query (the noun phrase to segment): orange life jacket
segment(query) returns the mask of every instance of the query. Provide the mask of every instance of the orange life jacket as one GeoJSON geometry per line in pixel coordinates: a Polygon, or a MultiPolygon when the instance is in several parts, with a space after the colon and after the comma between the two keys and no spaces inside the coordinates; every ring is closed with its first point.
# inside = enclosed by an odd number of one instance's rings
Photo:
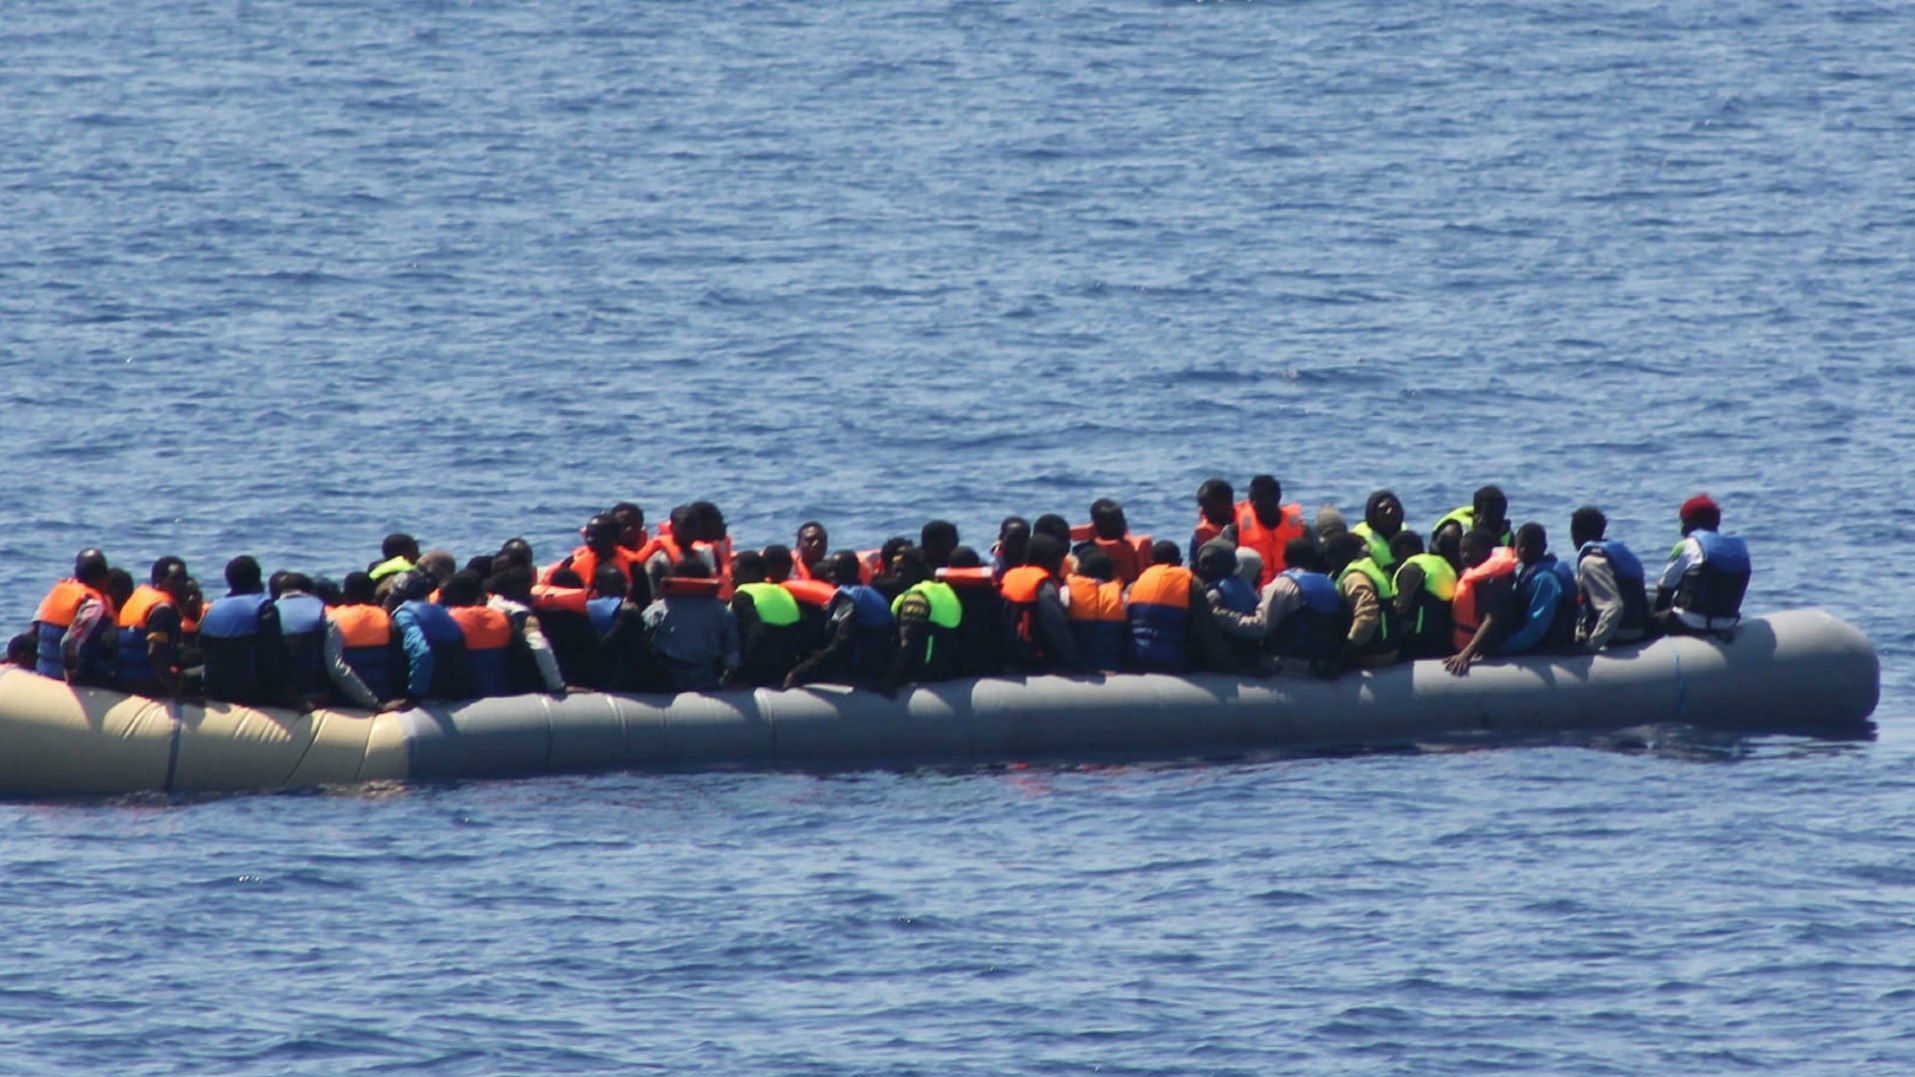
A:
{"type": "Polygon", "coordinates": [[[995,575],[990,567],[961,568],[946,567],[937,569],[935,575],[938,580],[957,587],[974,586],[997,586],[995,575]]]}
{"type": "Polygon", "coordinates": [[[831,584],[821,580],[807,579],[789,579],[781,585],[802,605],[818,608],[826,607],[837,592],[837,588],[831,584]]]}
{"type": "Polygon", "coordinates": [[[1126,618],[1122,581],[1102,581],[1091,577],[1072,575],[1065,580],[1070,593],[1067,614],[1071,620],[1123,622],[1126,618]]]}
{"type": "Polygon", "coordinates": [[[1000,591],[1011,607],[1017,634],[1026,641],[1033,642],[1032,623],[1039,590],[1042,584],[1053,579],[1049,572],[1040,566],[1024,565],[1007,570],[999,585],[1000,591]]]}
{"type": "Polygon", "coordinates": [[[1292,504],[1279,506],[1279,521],[1275,527],[1267,528],[1261,524],[1250,502],[1246,500],[1237,504],[1238,547],[1255,549],[1262,559],[1262,566],[1257,584],[1260,589],[1289,567],[1284,557],[1284,548],[1288,543],[1305,535],[1301,504],[1292,504]]]}
{"type": "Polygon", "coordinates": [[[325,614],[339,629],[343,648],[385,647],[390,641],[390,614],[378,605],[359,604],[326,608],[325,614]]]}
{"type": "Polygon", "coordinates": [[[447,607],[447,612],[464,634],[467,651],[500,649],[508,646],[511,636],[511,626],[509,618],[502,612],[486,606],[463,606],[459,607],[447,607]]]}
{"type": "Polygon", "coordinates": [[[70,627],[83,602],[90,598],[102,603],[108,623],[115,623],[116,611],[112,600],[100,591],[70,578],[57,582],[40,604],[33,620],[62,628],[70,627]]]}
{"type": "Polygon", "coordinates": [[[562,610],[584,615],[588,613],[587,603],[591,596],[587,589],[581,588],[561,587],[549,585],[537,585],[532,590],[532,605],[534,609],[562,610]]]}
{"type": "Polygon", "coordinates": [[[158,606],[174,604],[170,595],[148,584],[140,584],[129,598],[125,606],[120,609],[116,623],[120,629],[142,629],[146,627],[146,619],[151,610],[158,606]]]}
{"type": "Polygon", "coordinates": [[[1459,576],[1452,601],[1453,647],[1459,652],[1469,645],[1483,619],[1478,607],[1477,588],[1493,579],[1512,576],[1518,569],[1519,563],[1513,547],[1498,546],[1492,549],[1489,559],[1474,568],[1467,569],[1459,576]]]}

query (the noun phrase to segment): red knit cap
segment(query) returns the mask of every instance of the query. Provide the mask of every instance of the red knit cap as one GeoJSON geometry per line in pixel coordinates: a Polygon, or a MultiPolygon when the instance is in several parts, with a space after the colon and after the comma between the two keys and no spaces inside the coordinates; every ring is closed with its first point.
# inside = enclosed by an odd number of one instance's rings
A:
{"type": "Polygon", "coordinates": [[[1699,520],[1720,521],[1720,510],[1716,502],[1706,494],[1699,494],[1684,502],[1680,510],[1680,519],[1687,523],[1699,520]]]}

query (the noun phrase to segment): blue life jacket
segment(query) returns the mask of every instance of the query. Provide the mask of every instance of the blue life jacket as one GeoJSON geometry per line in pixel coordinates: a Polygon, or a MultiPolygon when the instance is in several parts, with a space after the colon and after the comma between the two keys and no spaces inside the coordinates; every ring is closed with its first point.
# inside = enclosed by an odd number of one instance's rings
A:
{"type": "Polygon", "coordinates": [[[1742,539],[1706,530],[1695,530],[1688,536],[1697,540],[1702,552],[1702,560],[1685,572],[1671,604],[1673,608],[1710,618],[1739,619],[1739,611],[1751,574],[1751,565],[1746,545],[1742,539]]]}
{"type": "Polygon", "coordinates": [[[869,585],[859,584],[839,587],[838,593],[853,602],[855,631],[852,664],[854,675],[874,679],[883,675],[890,660],[893,649],[893,619],[889,603],[879,591],[869,585]]]}
{"type": "Polygon", "coordinates": [[[1250,584],[1239,576],[1232,575],[1208,586],[1208,590],[1221,596],[1223,607],[1236,613],[1245,614],[1255,613],[1258,605],[1258,594],[1250,584]]]}
{"type": "Polygon", "coordinates": [[[223,596],[207,606],[201,619],[199,631],[204,660],[203,688],[209,698],[252,704],[279,703],[279,674],[284,665],[277,655],[265,654],[261,638],[263,612],[272,600],[265,592],[223,596]]]}
{"type": "Polygon", "coordinates": [[[135,625],[115,628],[114,681],[125,690],[154,681],[149,655],[149,624],[153,611],[164,609],[175,612],[174,625],[178,626],[176,607],[171,597],[164,597],[151,587],[142,587],[122,608],[122,619],[126,618],[127,610],[142,600],[143,593],[153,598],[135,625]]]}
{"type": "Polygon", "coordinates": [[[586,604],[586,611],[593,628],[601,639],[608,635],[612,628],[624,599],[618,596],[603,596],[589,599],[586,604]]]}
{"type": "Polygon", "coordinates": [[[1577,612],[1577,584],[1572,570],[1552,554],[1545,554],[1537,563],[1520,568],[1517,577],[1518,592],[1524,596],[1524,614],[1528,613],[1528,593],[1536,576],[1547,572],[1557,580],[1558,591],[1549,626],[1535,646],[1534,651],[1559,650],[1574,641],[1577,612]]]}
{"type": "MultiPolygon", "coordinates": [[[[420,687],[422,698],[443,699],[464,699],[473,696],[466,666],[466,650],[463,632],[444,607],[423,600],[412,600],[401,604],[394,612],[394,633],[404,634],[398,615],[405,614],[418,627],[430,648],[432,669],[429,682],[420,687]]],[[[408,672],[405,682],[409,692],[413,690],[412,659],[408,654],[408,672]]]]}
{"type": "MultiPolygon", "coordinates": [[[[1610,565],[1623,605],[1618,631],[1629,638],[1640,638],[1648,623],[1648,605],[1645,570],[1639,558],[1621,541],[1606,539],[1583,544],[1578,555],[1578,562],[1595,554],[1603,555],[1610,565]]],[[[1592,631],[1600,613],[1585,597],[1580,606],[1580,620],[1584,632],[1592,631]]]]}
{"type": "Polygon", "coordinates": [[[1294,569],[1279,574],[1294,581],[1303,599],[1303,606],[1287,616],[1276,626],[1267,642],[1270,652],[1282,656],[1310,659],[1332,658],[1340,654],[1349,630],[1350,612],[1334,582],[1326,574],[1294,569]]]}
{"type": "Polygon", "coordinates": [[[329,682],[324,665],[324,643],[326,623],[324,602],[315,596],[299,593],[284,596],[274,602],[279,615],[282,639],[289,657],[287,671],[290,682],[297,698],[304,700],[325,692],[329,682]]]}

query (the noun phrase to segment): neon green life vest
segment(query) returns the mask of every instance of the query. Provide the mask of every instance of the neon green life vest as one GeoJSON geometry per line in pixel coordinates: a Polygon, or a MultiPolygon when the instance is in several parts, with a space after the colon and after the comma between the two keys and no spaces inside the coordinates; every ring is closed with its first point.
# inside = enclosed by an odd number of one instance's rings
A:
{"type": "Polygon", "coordinates": [[[372,581],[377,582],[387,576],[413,569],[416,564],[403,556],[395,556],[375,566],[367,572],[372,581]]]}
{"type": "Polygon", "coordinates": [[[1377,566],[1387,571],[1393,568],[1396,562],[1389,548],[1389,540],[1374,531],[1366,521],[1359,523],[1350,529],[1351,533],[1363,539],[1368,547],[1370,557],[1377,566]]]}
{"type": "Polygon", "coordinates": [[[1392,614],[1391,606],[1396,594],[1392,580],[1370,558],[1366,557],[1352,562],[1335,577],[1340,589],[1343,580],[1353,573],[1359,573],[1369,578],[1375,586],[1380,604],[1383,608],[1380,612],[1377,640],[1388,640],[1392,614]]]}
{"type": "MultiPolygon", "coordinates": [[[[913,585],[901,594],[893,601],[891,609],[895,619],[908,595],[922,594],[929,605],[929,619],[935,628],[947,631],[955,630],[962,621],[962,605],[955,592],[949,584],[940,581],[930,580],[913,585]]],[[[934,631],[926,641],[924,661],[928,666],[933,657],[938,633],[934,631]]]]}
{"type": "Polygon", "coordinates": [[[1405,569],[1413,565],[1420,569],[1423,577],[1421,588],[1443,602],[1451,601],[1454,597],[1458,575],[1453,566],[1446,559],[1434,554],[1424,553],[1409,557],[1397,571],[1399,575],[1405,569]]]}
{"type": "Polygon", "coordinates": [[[763,582],[738,584],[734,590],[750,596],[761,620],[768,626],[783,627],[798,623],[802,614],[798,603],[788,590],[779,585],[763,582]]]}

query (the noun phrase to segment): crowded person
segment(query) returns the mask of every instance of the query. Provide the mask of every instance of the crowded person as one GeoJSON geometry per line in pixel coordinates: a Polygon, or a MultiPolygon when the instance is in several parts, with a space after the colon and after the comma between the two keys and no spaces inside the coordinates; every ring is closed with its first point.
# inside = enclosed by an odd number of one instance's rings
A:
{"type": "Polygon", "coordinates": [[[661,583],[660,598],[644,610],[643,620],[650,643],[663,660],[675,692],[708,692],[724,687],[737,675],[742,659],[738,623],[730,607],[720,596],[720,582],[705,558],[684,557],[661,583]]]}
{"type": "Polygon", "coordinates": [[[1150,564],[1150,543],[1147,537],[1131,536],[1123,507],[1111,498],[1099,498],[1089,507],[1091,540],[1111,561],[1116,580],[1127,586],[1135,581],[1150,564]]]}
{"type": "Polygon", "coordinates": [[[1519,564],[1515,586],[1524,618],[1499,649],[1499,654],[1562,653],[1575,640],[1577,587],[1574,571],[1547,550],[1547,533],[1542,523],[1528,522],[1518,528],[1515,535],[1515,547],[1519,564]]]}
{"type": "Polygon", "coordinates": [[[109,594],[111,570],[104,552],[90,547],[76,555],[73,575],[56,583],[36,610],[32,628],[36,641],[36,667],[39,674],[75,685],[110,686],[113,680],[118,638],[116,628],[117,608],[109,594]]]}
{"type": "Polygon", "coordinates": [[[826,527],[819,521],[811,520],[800,525],[795,537],[793,578],[804,580],[818,580],[824,578],[823,564],[827,556],[829,536],[826,527]]]}
{"type": "Polygon", "coordinates": [[[1455,509],[1444,515],[1433,528],[1430,547],[1439,553],[1448,541],[1455,541],[1460,549],[1461,535],[1474,527],[1486,531],[1502,546],[1514,546],[1507,514],[1507,499],[1499,487],[1488,485],[1480,488],[1473,494],[1472,505],[1455,509]],[[1454,535],[1453,540],[1446,540],[1445,535],[1454,535]]]}
{"type": "Polygon", "coordinates": [[[1443,661],[1447,670],[1457,676],[1465,676],[1472,665],[1482,658],[1495,653],[1523,616],[1515,589],[1515,577],[1519,564],[1515,550],[1490,531],[1474,528],[1463,533],[1458,545],[1463,566],[1451,604],[1454,653],[1443,661]]]}
{"type": "Polygon", "coordinates": [[[1394,602],[1401,638],[1400,655],[1407,659],[1438,658],[1455,653],[1451,607],[1458,575],[1451,562],[1440,556],[1425,551],[1421,537],[1409,529],[1401,529],[1390,541],[1392,556],[1399,563],[1391,583],[1396,595],[1394,602]]]}
{"type": "Polygon", "coordinates": [[[879,683],[889,668],[895,639],[890,604],[873,586],[862,583],[862,563],[856,552],[842,549],[824,562],[828,577],[838,588],[826,611],[827,624],[825,645],[794,668],[784,681],[785,688],[816,682],[868,685],[879,683]]]}
{"type": "Polygon", "coordinates": [[[465,636],[447,608],[429,600],[436,584],[425,573],[416,569],[402,572],[393,579],[387,600],[391,605],[390,630],[398,637],[404,662],[404,677],[395,676],[395,690],[402,693],[395,701],[403,706],[426,700],[446,701],[470,698],[474,693],[467,667],[465,636]]]}
{"type": "Polygon", "coordinates": [[[381,546],[381,560],[369,564],[366,570],[369,577],[375,585],[377,597],[383,599],[394,577],[399,573],[415,568],[422,553],[416,539],[411,534],[393,533],[386,536],[381,546]]]}
{"type": "Polygon", "coordinates": [[[374,602],[375,586],[368,572],[351,572],[343,578],[339,604],[327,607],[325,614],[336,627],[341,648],[340,658],[376,700],[382,703],[400,695],[394,673],[404,662],[392,630],[390,614],[374,602]]]}
{"type": "Polygon", "coordinates": [[[1720,534],[1720,508],[1706,493],[1690,498],[1679,510],[1683,539],[1675,549],[1657,584],[1656,612],[1658,622],[1666,632],[1695,634],[1726,633],[1740,621],[1740,606],[1752,573],[1747,547],[1742,538],[1720,534]]]}
{"type": "Polygon", "coordinates": [[[473,572],[460,571],[440,587],[438,602],[457,626],[463,640],[468,684],[472,696],[487,697],[515,694],[510,672],[511,652],[516,642],[510,620],[505,613],[488,605],[481,578],[473,572]]]}
{"type": "Polygon", "coordinates": [[[933,571],[947,566],[951,552],[960,544],[959,533],[956,524],[943,520],[932,520],[922,526],[918,548],[927,567],[933,571]]]}
{"type": "Polygon", "coordinates": [[[1632,644],[1644,640],[1648,625],[1648,607],[1645,572],[1640,559],[1622,542],[1606,538],[1606,516],[1595,506],[1584,506],[1571,514],[1571,538],[1578,551],[1575,575],[1579,609],[1575,641],[1590,651],[1600,651],[1614,645],[1632,644]]]}
{"type": "Polygon", "coordinates": [[[1200,548],[1193,572],[1204,587],[1204,591],[1234,664],[1240,670],[1247,672],[1256,671],[1261,648],[1261,633],[1252,634],[1237,630],[1230,625],[1242,626],[1257,612],[1259,591],[1253,586],[1254,574],[1247,578],[1240,570],[1240,555],[1247,552],[1254,557],[1254,551],[1238,550],[1226,541],[1214,540],[1200,548]],[[1233,620],[1226,624],[1225,616],[1233,620]]]}
{"type": "Polygon", "coordinates": [[[897,574],[905,588],[890,606],[899,637],[890,665],[879,689],[884,695],[893,696],[902,684],[947,680],[960,674],[955,641],[962,617],[962,608],[952,586],[933,577],[929,559],[923,550],[914,548],[901,551],[896,562],[897,574]]]}
{"type": "Polygon", "coordinates": [[[1067,547],[1051,533],[1034,532],[1026,548],[1026,563],[1004,573],[1000,588],[1011,613],[1017,641],[1016,665],[1032,673],[1060,672],[1073,673],[1085,669],[1077,651],[1061,589],[1067,547]]]}
{"type": "Polygon", "coordinates": [[[119,609],[116,621],[116,651],[114,681],[120,690],[153,698],[175,698],[185,691],[182,656],[184,641],[182,606],[188,574],[184,561],[169,555],[156,560],[150,570],[149,583],[140,585],[119,609]]]}
{"type": "Polygon", "coordinates": [[[1239,545],[1235,531],[1237,512],[1234,489],[1229,482],[1219,477],[1211,477],[1200,484],[1195,496],[1198,512],[1198,520],[1187,549],[1193,561],[1203,545],[1218,538],[1227,536],[1233,545],[1239,545]]]}
{"type": "Polygon", "coordinates": [[[740,641],[739,681],[756,686],[779,686],[798,663],[803,616],[800,603],[789,589],[768,580],[767,559],[761,554],[749,550],[736,555],[734,562],[735,589],[731,604],[740,641]]]}
{"type": "Polygon", "coordinates": [[[224,571],[229,593],[208,605],[200,621],[200,644],[203,654],[203,690],[207,698],[257,706],[280,705],[288,695],[287,654],[281,636],[278,611],[267,592],[258,561],[243,554],[229,561],[224,571]]]}
{"type": "Polygon", "coordinates": [[[1350,618],[1339,663],[1366,667],[1386,666],[1396,661],[1400,646],[1395,626],[1394,591],[1390,576],[1377,566],[1370,556],[1366,541],[1353,532],[1345,532],[1324,545],[1324,563],[1326,572],[1335,582],[1350,618]]]}
{"type": "Polygon", "coordinates": [[[1152,565],[1143,572],[1126,595],[1126,613],[1130,628],[1127,656],[1129,667],[1144,672],[1181,673],[1191,671],[1236,672],[1231,654],[1215,620],[1203,585],[1183,563],[1176,543],[1162,540],[1152,545],[1152,565]]]}
{"type": "Polygon", "coordinates": [[[983,565],[979,554],[969,547],[961,546],[952,552],[950,565],[937,571],[937,578],[950,585],[961,608],[959,623],[953,639],[955,676],[974,677],[997,676],[1003,672],[1012,654],[1014,634],[1009,608],[998,587],[993,571],[983,565]]]}
{"type": "Polygon", "coordinates": [[[354,672],[344,658],[345,646],[342,634],[334,621],[327,617],[325,602],[314,594],[314,582],[301,572],[274,573],[270,590],[280,627],[280,639],[285,651],[284,703],[301,711],[328,704],[336,694],[352,705],[369,710],[376,709],[382,700],[354,672]]]}
{"type": "MultiPolygon", "coordinates": [[[[545,631],[544,620],[536,613],[534,592],[536,575],[528,565],[512,564],[501,568],[483,582],[486,606],[506,616],[513,640],[507,655],[507,688],[514,693],[542,691],[557,698],[564,698],[570,690],[558,660],[556,646],[545,631]]],[[[595,581],[608,581],[615,590],[627,583],[625,572],[615,564],[599,564],[595,581]]],[[[625,596],[620,589],[608,601],[596,600],[614,608],[625,596]]],[[[594,599],[587,599],[588,611],[594,599]]],[[[642,570],[636,573],[643,580],[642,570]]]]}
{"type": "Polygon", "coordinates": [[[1101,545],[1086,545],[1078,555],[1075,572],[1066,576],[1063,592],[1070,631],[1079,656],[1089,669],[1113,672],[1123,668],[1129,641],[1129,623],[1124,596],[1125,584],[1118,579],[1116,566],[1101,545]]]}
{"type": "Polygon", "coordinates": [[[1008,516],[1001,522],[998,536],[991,549],[991,567],[995,577],[999,582],[1009,570],[1025,564],[1028,543],[1032,535],[1031,524],[1021,516],[1008,516]]]}

